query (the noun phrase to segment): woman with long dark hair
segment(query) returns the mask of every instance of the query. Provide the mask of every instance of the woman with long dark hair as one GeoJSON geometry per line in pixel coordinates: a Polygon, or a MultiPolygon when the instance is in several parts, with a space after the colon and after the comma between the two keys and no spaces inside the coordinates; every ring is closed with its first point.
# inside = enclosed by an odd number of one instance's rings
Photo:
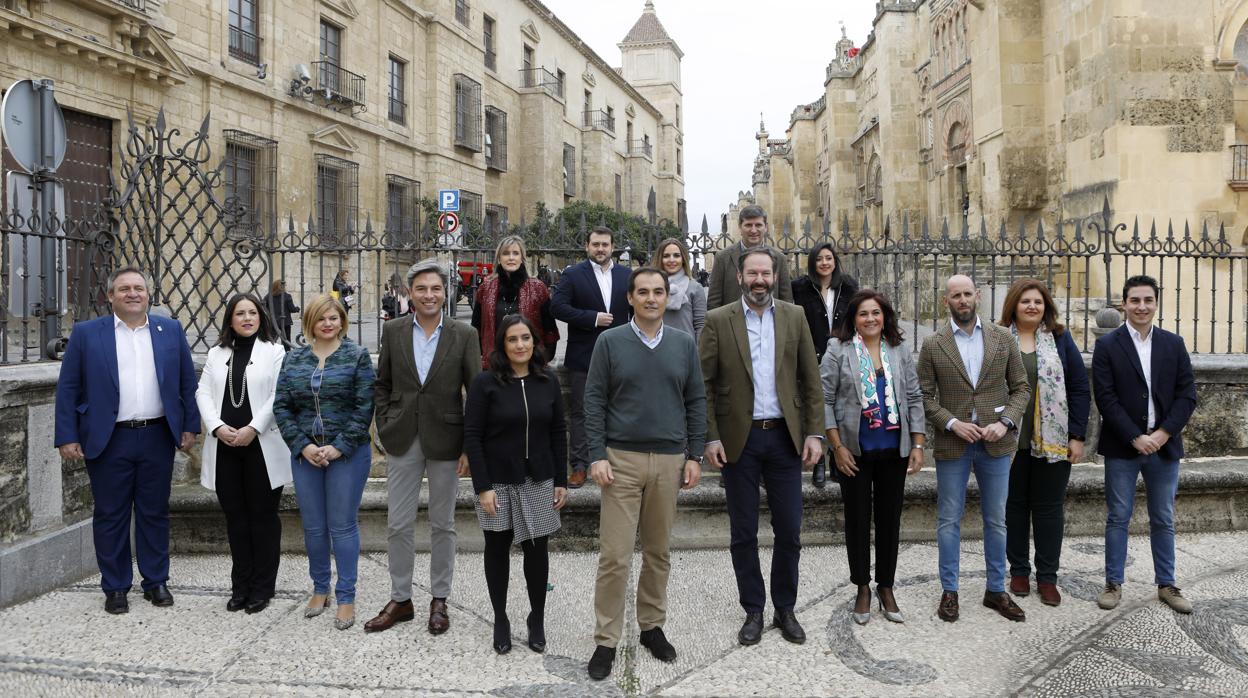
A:
{"type": "Polygon", "coordinates": [[[205,427],[201,469],[201,485],[215,492],[226,518],[227,534],[232,560],[231,596],[225,608],[232,612],[245,609],[247,613],[262,612],[274,595],[280,555],[281,524],[278,510],[283,487],[292,481],[290,452],[277,427],[273,410],[274,400],[285,351],[262,301],[250,294],[237,294],[227,302],[217,345],[210,348],[196,393],[196,402],[205,427]]]}
{"type": "Polygon", "coordinates": [[[1011,568],[1011,593],[1022,597],[1030,594],[1030,538],[1035,531],[1035,570],[1038,593],[1043,604],[1056,607],[1062,600],[1056,584],[1064,527],[1064,503],[1072,462],[1082,462],[1091,397],[1086,366],[1070,333],[1057,319],[1057,308],[1045,283],[1035,279],[1020,279],[1007,291],[999,324],[1010,328],[1018,343],[1033,397],[1019,426],[1018,452],[1012,462],[1006,506],[1007,557],[1011,568]]]}
{"type": "Polygon", "coordinates": [[[494,274],[481,283],[477,290],[473,305],[472,326],[477,329],[481,343],[482,367],[487,370],[491,367],[490,356],[494,349],[496,330],[505,316],[519,313],[541,330],[534,338],[540,342],[539,351],[544,351],[547,363],[554,359],[559,334],[556,322],[550,310],[550,294],[547,285],[540,280],[529,275],[525,264],[526,252],[525,244],[521,236],[509,235],[500,241],[496,249],[494,274]]]}
{"type": "Polygon", "coordinates": [[[707,308],[706,290],[691,279],[688,249],[684,242],[676,238],[667,238],[659,243],[651,261],[651,265],[667,273],[670,289],[667,306],[663,320],[664,327],[672,327],[687,332],[697,341],[704,325],[707,308]]]}
{"type": "Polygon", "coordinates": [[[547,540],[560,526],[558,511],[566,501],[566,430],[560,384],[538,346],[539,333],[535,323],[520,314],[503,317],[496,332],[488,370],[476,376],[470,388],[465,409],[464,442],[477,499],[476,512],[485,537],[484,569],[494,615],[493,648],[501,655],[511,650],[511,631],[506,609],[510,550],[513,542],[520,542],[524,557],[523,567],[531,609],[527,619],[527,646],[539,653],[545,650],[544,612],[548,573],[547,540]]]}
{"type": "Polygon", "coordinates": [[[808,274],[792,281],[794,303],[801,306],[805,313],[818,359],[822,360],[832,330],[843,321],[848,321],[847,309],[850,299],[859,289],[858,281],[843,271],[832,243],[822,243],[808,254],[808,274]]]}
{"type": "Polygon", "coordinates": [[[872,515],[874,509],[876,565],[876,594],[882,612],[889,621],[905,622],[893,595],[905,478],[923,468],[926,431],[923,399],[914,358],[904,341],[894,309],[886,297],[872,289],[862,289],[847,301],[846,322],[835,327],[821,366],[825,400],[825,427],[841,486],[845,520],[844,528],[851,580],[858,588],[852,618],[860,625],[870,621],[870,550],[872,515]]]}

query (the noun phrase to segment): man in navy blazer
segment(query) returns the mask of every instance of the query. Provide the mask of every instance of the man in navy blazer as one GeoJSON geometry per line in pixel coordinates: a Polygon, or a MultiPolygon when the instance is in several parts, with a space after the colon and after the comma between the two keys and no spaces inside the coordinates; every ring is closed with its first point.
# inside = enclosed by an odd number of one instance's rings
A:
{"type": "Polygon", "coordinates": [[[628,323],[630,307],[626,298],[630,271],[612,260],[614,233],[608,228],[600,225],[590,231],[586,246],[588,259],[565,269],[551,297],[551,311],[554,317],[567,323],[569,329],[564,360],[569,376],[571,397],[570,432],[570,472],[567,487],[575,489],[584,485],[589,460],[584,425],[583,400],[589,363],[598,335],[610,328],[628,323]]]}
{"type": "Polygon", "coordinates": [[[1181,432],[1194,411],[1197,399],[1193,369],[1182,337],[1153,326],[1159,292],[1157,281],[1148,276],[1133,276],[1126,281],[1123,292],[1127,323],[1096,341],[1093,357],[1092,374],[1094,398],[1102,418],[1098,453],[1105,457],[1105,490],[1108,512],[1106,528],[1106,585],[1097,602],[1102,609],[1113,609],[1120,603],[1130,522],[1138,475],[1143,474],[1150,525],[1150,540],[1159,599],[1179,613],[1191,613],[1192,606],[1175,585],[1174,508],[1179,472],[1179,460],[1184,455],[1181,432]]]}
{"type": "Polygon", "coordinates": [[[145,598],[157,606],[171,606],[174,600],[167,587],[169,572],[169,502],[174,449],[188,450],[202,426],[195,398],[197,377],[183,328],[174,320],[148,314],[149,285],[143,272],[128,266],[109,276],[107,295],[114,313],[75,325],[63,359],[56,392],[55,443],[64,459],[85,459],[94,501],[93,528],[94,545],[109,614],[129,611],[127,597],[133,578],[130,545],[131,516],[133,511],[138,564],[145,598]]]}

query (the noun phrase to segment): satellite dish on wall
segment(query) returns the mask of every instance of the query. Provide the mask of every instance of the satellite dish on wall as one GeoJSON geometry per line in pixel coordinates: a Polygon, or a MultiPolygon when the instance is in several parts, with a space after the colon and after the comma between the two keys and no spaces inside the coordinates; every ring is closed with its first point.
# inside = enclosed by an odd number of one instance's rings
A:
{"type": "MultiPolygon", "coordinates": [[[[45,87],[37,87],[33,80],[16,81],[7,91],[0,106],[0,114],[3,120],[1,126],[5,144],[19,166],[25,171],[32,174],[41,167],[40,156],[41,145],[39,127],[40,89],[51,89],[51,82],[45,87]]],[[[65,157],[67,144],[65,120],[60,107],[53,101],[52,135],[53,151],[52,171],[58,169],[65,157]]]]}

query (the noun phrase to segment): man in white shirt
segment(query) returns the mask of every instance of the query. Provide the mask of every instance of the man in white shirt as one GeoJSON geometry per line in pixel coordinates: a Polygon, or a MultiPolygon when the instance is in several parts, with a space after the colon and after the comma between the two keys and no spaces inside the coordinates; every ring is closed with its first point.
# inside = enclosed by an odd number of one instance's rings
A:
{"type": "Polygon", "coordinates": [[[114,314],[77,324],[70,336],[57,385],[55,443],[64,459],[85,459],[94,500],[93,537],[107,612],[117,614],[129,611],[127,596],[133,577],[129,527],[133,513],[138,562],[145,599],[157,606],[172,606],[173,598],[167,587],[169,571],[169,502],[174,449],[188,450],[202,426],[195,398],[197,376],[185,336],[179,322],[149,313],[149,284],[142,271],[129,266],[111,274],[106,292],[114,314]]]}

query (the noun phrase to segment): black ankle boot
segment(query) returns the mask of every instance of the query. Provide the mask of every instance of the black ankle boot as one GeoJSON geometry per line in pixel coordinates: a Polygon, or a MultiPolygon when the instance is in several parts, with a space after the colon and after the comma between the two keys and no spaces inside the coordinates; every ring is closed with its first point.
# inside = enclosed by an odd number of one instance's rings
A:
{"type": "Polygon", "coordinates": [[[512,649],[510,625],[507,616],[495,619],[493,634],[493,649],[500,655],[508,653],[512,649]]]}
{"type": "Polygon", "coordinates": [[[543,615],[532,611],[527,618],[528,634],[527,646],[533,651],[539,653],[543,653],[546,648],[546,639],[544,629],[544,620],[543,615]]]}

